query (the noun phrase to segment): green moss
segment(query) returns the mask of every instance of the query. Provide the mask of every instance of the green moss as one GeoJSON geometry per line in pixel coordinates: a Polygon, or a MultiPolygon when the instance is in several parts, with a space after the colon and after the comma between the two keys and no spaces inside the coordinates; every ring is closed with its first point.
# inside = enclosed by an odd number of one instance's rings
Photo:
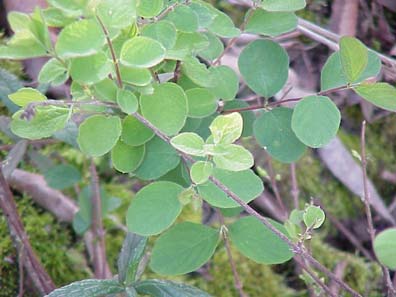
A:
{"type": "MultiPolygon", "coordinates": [[[[34,206],[29,198],[17,199],[18,211],[33,248],[45,268],[54,281],[57,286],[61,286],[76,280],[85,278],[88,276],[83,264],[76,260],[75,256],[80,247],[73,244],[69,230],[56,222],[55,218],[49,214],[34,206]]],[[[19,282],[17,264],[18,255],[12,244],[4,216],[0,213],[0,297],[16,296],[19,282]]]]}

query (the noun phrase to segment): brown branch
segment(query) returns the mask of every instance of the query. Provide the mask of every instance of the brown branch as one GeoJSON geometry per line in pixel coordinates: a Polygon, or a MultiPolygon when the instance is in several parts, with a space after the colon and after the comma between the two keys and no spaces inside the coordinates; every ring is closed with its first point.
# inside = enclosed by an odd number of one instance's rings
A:
{"type": "MultiPolygon", "coordinates": [[[[366,121],[363,121],[362,125],[361,134],[361,159],[363,174],[363,180],[364,196],[363,198],[368,225],[368,232],[370,236],[371,242],[372,247],[375,239],[375,231],[372,216],[370,205],[370,193],[368,189],[367,167],[366,146],[365,133],[366,135],[366,121]]],[[[392,297],[396,296],[396,291],[392,283],[390,276],[389,270],[383,265],[380,263],[382,269],[384,278],[388,291],[388,296],[392,297]]]]}
{"type": "Polygon", "coordinates": [[[106,258],[105,245],[105,234],[103,226],[102,217],[102,207],[99,180],[98,175],[96,170],[96,166],[93,159],[91,159],[90,169],[91,177],[91,201],[92,207],[91,224],[91,228],[94,239],[93,240],[93,262],[95,277],[99,279],[104,279],[108,277],[106,274],[106,266],[108,266],[106,258]]]}
{"type": "Polygon", "coordinates": [[[41,264],[33,250],[23,226],[21,219],[18,213],[16,205],[12,194],[3,174],[1,167],[0,168],[0,206],[4,214],[14,244],[21,255],[24,255],[24,257],[20,256],[20,261],[25,258],[24,265],[29,277],[32,281],[39,292],[43,295],[49,294],[51,292],[56,288],[52,280],[41,264]]]}
{"type": "Polygon", "coordinates": [[[225,223],[223,215],[222,215],[218,209],[216,209],[220,224],[221,224],[221,234],[224,241],[224,243],[229,261],[232,271],[234,279],[234,283],[235,289],[239,292],[239,296],[242,297],[247,297],[243,290],[243,284],[240,279],[239,275],[237,271],[235,262],[233,258],[230,243],[229,241],[225,223]]]}
{"type": "Polygon", "coordinates": [[[96,17],[101,27],[106,39],[112,58],[115,69],[117,80],[118,87],[121,88],[123,87],[123,83],[121,78],[121,74],[118,60],[116,56],[115,51],[113,45],[111,41],[110,35],[107,29],[101,19],[97,14],[96,17]]]}
{"type": "Polygon", "coordinates": [[[295,163],[293,163],[290,165],[290,169],[291,187],[291,194],[293,198],[293,202],[294,206],[295,209],[299,209],[299,191],[296,172],[296,167],[295,163]]]}
{"type": "MultiPolygon", "coordinates": [[[[269,103],[264,102],[263,104],[256,105],[243,108],[225,110],[224,113],[229,114],[227,113],[238,112],[253,110],[257,110],[265,108],[271,108],[279,106],[286,103],[294,102],[302,100],[305,97],[296,97],[294,98],[290,98],[277,101],[269,103]]],[[[320,96],[327,95],[336,92],[349,89],[353,86],[342,86],[340,87],[339,87],[323,91],[321,91],[315,94],[315,95],[320,96]]]]}

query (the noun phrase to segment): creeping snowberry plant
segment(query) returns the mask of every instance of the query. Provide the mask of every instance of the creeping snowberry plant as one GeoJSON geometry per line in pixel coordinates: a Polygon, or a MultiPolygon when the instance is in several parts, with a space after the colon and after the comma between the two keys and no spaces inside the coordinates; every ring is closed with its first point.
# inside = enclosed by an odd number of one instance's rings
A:
{"type": "MultiPolygon", "coordinates": [[[[120,257],[120,280],[92,280],[79,282],[55,291],[48,296],[93,296],[125,292],[129,297],[147,293],[156,296],[208,296],[198,289],[163,281],[139,281],[136,272],[148,236],[158,236],[153,245],[149,267],[160,275],[179,275],[195,271],[209,260],[222,240],[229,242],[242,254],[256,262],[266,264],[284,263],[296,255],[307,263],[303,267],[321,289],[326,288],[307,265],[319,270],[355,296],[360,296],[314,259],[303,244],[326,219],[321,208],[311,204],[302,209],[295,209],[283,224],[264,217],[248,205],[264,191],[262,179],[253,171],[255,159],[240,139],[253,136],[262,148],[275,159],[285,163],[297,162],[308,148],[322,148],[336,136],[341,120],[340,111],[330,97],[333,92],[349,89],[376,106],[392,111],[396,110],[396,89],[389,84],[374,82],[381,69],[381,61],[377,54],[353,37],[341,37],[338,51],[331,54],[321,72],[321,92],[301,98],[276,99],[276,94],[283,89],[288,79],[289,59],[287,52],[272,38],[296,29],[298,20],[294,12],[305,7],[305,0],[257,0],[247,13],[242,27],[238,30],[227,15],[201,0],[181,1],[147,0],[48,0],[48,9],[36,9],[30,14],[13,12],[8,15],[10,26],[15,33],[6,45],[0,47],[0,57],[8,59],[48,58],[38,77],[39,83],[53,86],[70,85],[70,96],[59,100],[49,99],[37,89],[26,87],[10,95],[11,101],[20,108],[12,116],[11,129],[17,136],[31,140],[53,137],[75,145],[88,157],[110,156],[112,166],[118,171],[150,183],[141,189],[131,201],[126,219],[129,234],[120,257]],[[241,80],[265,103],[257,107],[237,99],[240,80],[237,70],[221,64],[224,53],[244,31],[258,37],[243,49],[237,61],[241,80]],[[187,203],[199,207],[204,202],[220,212],[231,209],[235,218],[230,224],[222,222],[220,228],[189,222],[174,223],[187,203]],[[282,106],[295,101],[294,108],[282,106]],[[222,41],[229,39],[228,45],[226,50],[222,41]],[[78,135],[73,134],[73,127],[78,127],[78,135]],[[50,34],[58,31],[56,39],[50,34]],[[241,210],[247,214],[239,218],[241,210]]],[[[76,232],[83,233],[90,227],[90,198],[80,201],[80,210],[73,221],[76,232]]],[[[394,259],[388,257],[386,239],[393,234],[383,234],[376,245],[380,261],[391,268],[395,267],[394,259]]]]}

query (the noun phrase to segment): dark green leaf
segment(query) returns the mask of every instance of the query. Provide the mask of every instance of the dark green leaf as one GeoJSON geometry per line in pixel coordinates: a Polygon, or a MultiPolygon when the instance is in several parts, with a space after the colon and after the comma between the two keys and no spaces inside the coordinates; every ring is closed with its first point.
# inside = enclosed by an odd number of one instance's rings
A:
{"type": "Polygon", "coordinates": [[[81,180],[81,175],[78,169],[71,165],[65,164],[67,165],[58,165],[51,168],[45,172],[44,176],[47,183],[51,188],[62,190],[68,188],[72,186],[81,180]]]}
{"type": "Polygon", "coordinates": [[[122,129],[121,140],[127,144],[133,146],[139,146],[144,144],[154,137],[154,132],[148,128],[139,121],[133,116],[128,116],[123,119],[122,125],[122,129]]]}

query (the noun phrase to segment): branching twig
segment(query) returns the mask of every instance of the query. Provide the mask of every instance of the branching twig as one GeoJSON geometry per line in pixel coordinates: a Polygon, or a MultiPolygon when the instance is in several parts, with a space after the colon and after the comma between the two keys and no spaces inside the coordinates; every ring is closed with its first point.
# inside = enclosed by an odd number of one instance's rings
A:
{"type": "Polygon", "coordinates": [[[27,273],[35,286],[42,295],[45,295],[51,292],[56,288],[52,280],[39,261],[35,254],[29,241],[18,213],[16,205],[12,194],[3,174],[2,170],[0,165],[0,206],[3,212],[7,222],[13,242],[16,247],[24,256],[20,258],[20,262],[23,258],[25,259],[24,264],[27,273]]]}
{"type": "MultiPolygon", "coordinates": [[[[363,174],[363,182],[364,194],[363,201],[365,206],[365,210],[368,224],[368,231],[370,236],[371,242],[372,247],[375,239],[375,232],[370,205],[370,193],[368,189],[367,167],[366,146],[365,134],[366,132],[366,121],[363,121],[362,125],[361,134],[361,159],[363,174]]],[[[388,291],[388,296],[393,297],[396,295],[396,291],[393,285],[390,277],[389,270],[383,265],[380,263],[382,269],[384,278],[388,291]]]]}
{"type": "Polygon", "coordinates": [[[229,261],[232,271],[234,279],[234,284],[236,289],[239,293],[239,297],[244,297],[248,296],[244,293],[243,289],[243,285],[238,274],[235,262],[232,255],[230,243],[229,241],[225,223],[223,215],[222,215],[218,209],[216,209],[217,211],[217,215],[218,215],[221,226],[221,234],[224,241],[224,243],[229,261]]]}
{"type": "Polygon", "coordinates": [[[91,198],[92,210],[91,229],[94,237],[93,248],[94,252],[93,253],[94,258],[93,261],[95,277],[101,279],[107,278],[106,272],[107,260],[106,262],[105,242],[103,225],[102,218],[102,207],[99,181],[95,163],[93,159],[91,159],[90,169],[91,177],[91,193],[92,197],[91,198]]]}

